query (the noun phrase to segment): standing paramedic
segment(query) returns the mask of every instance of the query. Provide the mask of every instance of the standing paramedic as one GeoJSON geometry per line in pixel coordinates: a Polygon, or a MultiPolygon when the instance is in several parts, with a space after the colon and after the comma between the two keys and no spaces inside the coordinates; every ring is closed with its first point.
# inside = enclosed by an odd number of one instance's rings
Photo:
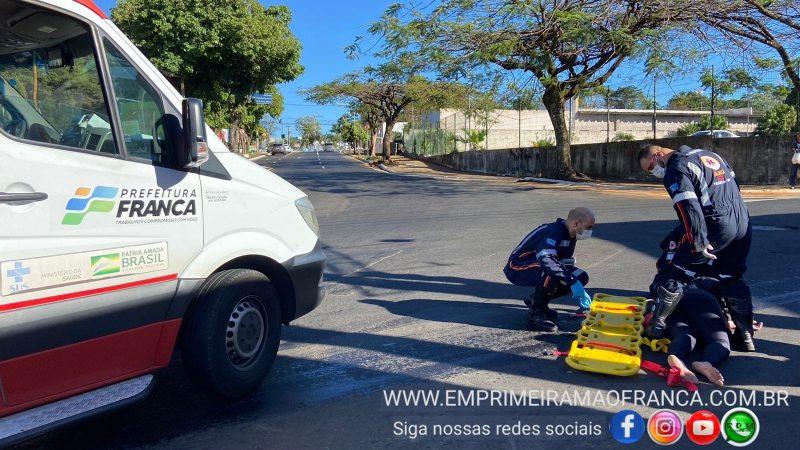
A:
{"type": "Polygon", "coordinates": [[[648,332],[652,337],[662,337],[666,327],[666,319],[675,308],[683,295],[683,287],[696,276],[709,275],[719,279],[723,283],[725,295],[731,307],[731,315],[737,327],[736,339],[739,349],[753,351],[752,296],[743,278],[750,249],[752,232],[747,208],[744,202],[733,170],[720,156],[710,151],[682,146],[679,151],[650,144],[643,146],[637,158],[643,170],[661,179],[672,200],[685,234],[678,245],[666,276],[658,291],[654,313],[648,332]]]}
{"type": "Polygon", "coordinates": [[[582,311],[589,310],[591,299],[584,287],[588,282],[588,274],[574,266],[575,262],[573,258],[576,241],[590,238],[595,222],[595,216],[589,209],[580,207],[570,211],[566,220],[559,218],[555,222],[541,225],[528,234],[512,253],[504,270],[506,276],[514,285],[535,287],[534,292],[524,301],[529,309],[529,318],[534,329],[541,331],[555,332],[558,328],[555,323],[558,313],[549,307],[549,303],[555,298],[571,293],[574,301],[578,302],[582,311]]]}

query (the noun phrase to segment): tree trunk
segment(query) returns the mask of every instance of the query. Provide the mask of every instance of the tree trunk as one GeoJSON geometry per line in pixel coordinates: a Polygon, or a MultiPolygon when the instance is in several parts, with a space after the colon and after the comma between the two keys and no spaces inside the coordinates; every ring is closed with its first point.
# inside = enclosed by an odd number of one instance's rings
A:
{"type": "Polygon", "coordinates": [[[392,121],[386,123],[386,130],[384,134],[383,141],[383,158],[386,163],[391,162],[391,147],[393,139],[393,128],[396,122],[392,121]]]}
{"type": "Polygon", "coordinates": [[[233,153],[238,153],[238,147],[239,135],[238,130],[239,130],[238,126],[238,122],[234,120],[230,125],[229,134],[229,141],[230,139],[229,148],[233,153]]]}
{"type": "Polygon", "coordinates": [[[545,89],[542,100],[544,105],[547,110],[554,128],[555,140],[557,156],[555,168],[544,168],[551,173],[546,173],[546,175],[562,179],[568,179],[576,175],[571,162],[569,131],[565,116],[565,102],[560,89],[558,86],[550,86],[545,89]]]}
{"type": "Polygon", "coordinates": [[[369,148],[369,154],[371,158],[375,157],[377,152],[376,147],[377,149],[377,130],[373,127],[371,130],[369,148]]]}

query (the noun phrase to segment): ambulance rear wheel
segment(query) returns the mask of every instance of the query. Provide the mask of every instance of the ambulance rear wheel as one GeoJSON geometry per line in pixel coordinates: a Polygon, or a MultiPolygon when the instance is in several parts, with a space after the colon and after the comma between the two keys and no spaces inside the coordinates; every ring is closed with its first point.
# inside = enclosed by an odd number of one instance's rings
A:
{"type": "Polygon", "coordinates": [[[275,359],[279,344],[281,331],[279,302],[276,292],[265,275],[254,270],[232,269],[213,274],[204,284],[187,318],[182,338],[182,359],[190,378],[203,389],[218,397],[232,399],[241,397],[258,387],[269,371],[275,359]]]}

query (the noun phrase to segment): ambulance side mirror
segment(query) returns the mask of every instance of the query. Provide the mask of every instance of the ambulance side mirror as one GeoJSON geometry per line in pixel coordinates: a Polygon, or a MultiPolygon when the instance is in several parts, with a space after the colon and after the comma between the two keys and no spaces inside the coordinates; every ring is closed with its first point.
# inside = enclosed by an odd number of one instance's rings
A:
{"type": "Polygon", "coordinates": [[[181,160],[183,168],[193,168],[201,165],[208,160],[208,142],[205,125],[203,104],[202,100],[195,98],[186,98],[183,102],[182,112],[184,139],[183,157],[181,160]]]}

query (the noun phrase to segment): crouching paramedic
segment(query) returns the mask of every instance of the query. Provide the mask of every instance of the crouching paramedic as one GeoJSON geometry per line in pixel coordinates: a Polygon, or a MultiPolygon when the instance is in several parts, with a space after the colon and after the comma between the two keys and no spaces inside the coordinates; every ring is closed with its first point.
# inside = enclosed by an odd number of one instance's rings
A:
{"type": "Polygon", "coordinates": [[[732,168],[718,155],[710,151],[683,146],[677,151],[655,145],[644,145],[637,157],[642,169],[663,180],[684,230],[684,234],[676,249],[671,263],[666,270],[656,298],[657,303],[649,333],[653,337],[660,337],[666,325],[666,319],[683,296],[683,287],[698,275],[711,271],[735,295],[728,295],[731,300],[731,310],[741,322],[737,327],[737,338],[745,349],[754,350],[752,338],[752,297],[743,279],[751,241],[751,227],[747,208],[743,200],[732,168]]]}
{"type": "Polygon", "coordinates": [[[591,300],[584,287],[588,282],[588,274],[574,266],[575,262],[573,258],[576,241],[590,238],[595,222],[595,216],[589,209],[580,207],[570,211],[566,220],[560,218],[552,223],[542,225],[533,230],[513,251],[504,270],[506,276],[514,285],[535,287],[534,291],[525,301],[529,309],[529,318],[534,329],[542,331],[557,331],[556,321],[558,313],[549,307],[549,303],[555,298],[571,293],[573,300],[579,303],[581,311],[588,310],[591,300]]]}

